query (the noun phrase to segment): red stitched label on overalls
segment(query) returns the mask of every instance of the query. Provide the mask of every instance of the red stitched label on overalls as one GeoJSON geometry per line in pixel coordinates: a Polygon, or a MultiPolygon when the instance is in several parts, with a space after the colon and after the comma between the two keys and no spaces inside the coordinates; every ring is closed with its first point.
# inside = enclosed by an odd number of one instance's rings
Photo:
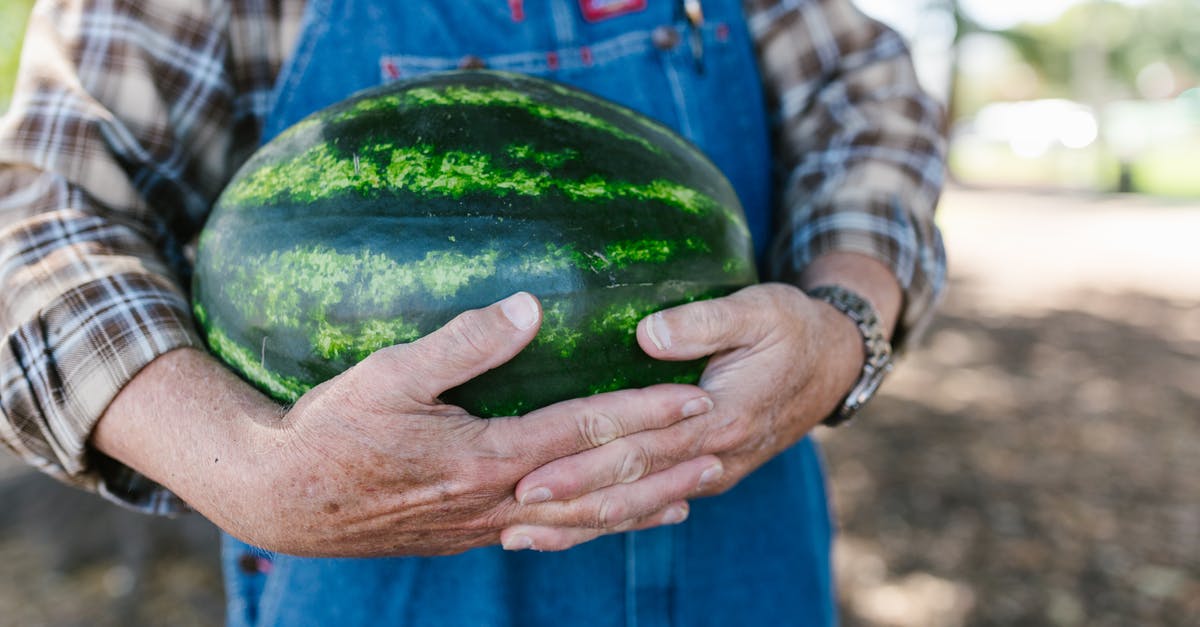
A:
{"type": "Polygon", "coordinates": [[[514,22],[522,22],[525,18],[524,4],[523,0],[508,0],[511,17],[514,22]]]}
{"type": "Polygon", "coordinates": [[[588,22],[594,22],[603,20],[638,11],[644,10],[647,4],[646,0],[580,0],[581,11],[588,22]]]}
{"type": "Polygon", "coordinates": [[[385,81],[396,80],[401,78],[402,73],[395,60],[389,57],[384,57],[380,59],[381,72],[385,81]]]}

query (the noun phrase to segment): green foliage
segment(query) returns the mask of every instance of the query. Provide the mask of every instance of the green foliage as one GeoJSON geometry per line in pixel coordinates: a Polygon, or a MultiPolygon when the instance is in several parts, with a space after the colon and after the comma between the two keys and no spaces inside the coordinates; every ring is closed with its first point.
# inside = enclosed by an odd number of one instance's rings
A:
{"type": "Polygon", "coordinates": [[[1195,176],[1196,164],[1200,162],[1200,145],[1184,144],[1157,148],[1149,151],[1131,165],[1134,188],[1157,195],[1187,198],[1200,197],[1200,179],[1195,176]]]}
{"type": "Polygon", "coordinates": [[[1098,49],[1112,83],[1110,87],[1113,96],[1123,96],[1135,93],[1138,74],[1150,63],[1164,61],[1179,71],[1191,74],[1193,79],[1200,77],[1200,4],[1192,0],[1156,0],[1141,6],[1134,6],[1109,0],[1101,0],[1078,5],[1065,12],[1058,20],[1047,24],[1028,24],[993,33],[1008,41],[1028,63],[1038,71],[1052,93],[1069,93],[1073,86],[1078,55],[1090,48],[1098,49]]]}
{"type": "Polygon", "coordinates": [[[0,111],[4,110],[10,100],[19,62],[20,49],[23,43],[25,26],[34,0],[4,0],[0,5],[0,111]]]}

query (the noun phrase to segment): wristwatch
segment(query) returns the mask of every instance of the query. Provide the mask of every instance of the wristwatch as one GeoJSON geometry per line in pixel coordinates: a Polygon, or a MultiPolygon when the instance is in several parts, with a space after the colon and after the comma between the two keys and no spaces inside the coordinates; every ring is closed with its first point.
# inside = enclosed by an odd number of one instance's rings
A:
{"type": "Polygon", "coordinates": [[[821,285],[805,291],[808,296],[828,303],[849,317],[856,325],[863,339],[866,355],[866,359],[859,379],[837,409],[823,421],[824,425],[832,427],[845,423],[859,411],[875,394],[884,378],[893,366],[891,345],[885,334],[884,326],[873,306],[865,299],[851,290],[836,285],[821,285]]]}

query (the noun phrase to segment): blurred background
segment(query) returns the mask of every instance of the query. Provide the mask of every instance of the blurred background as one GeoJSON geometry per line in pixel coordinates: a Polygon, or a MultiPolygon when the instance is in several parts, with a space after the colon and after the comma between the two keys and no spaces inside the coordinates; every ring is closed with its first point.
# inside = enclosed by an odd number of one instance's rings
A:
{"type": "MultiPolygon", "coordinates": [[[[855,425],[822,433],[840,527],[836,554],[844,624],[853,626],[920,627],[992,625],[1189,626],[1200,624],[1200,3],[1195,0],[857,0],[862,8],[908,37],[925,86],[945,102],[950,113],[950,184],[938,214],[951,259],[951,285],[940,316],[855,425]]],[[[121,512],[28,471],[0,453],[0,625],[210,625],[220,623],[222,601],[211,527],[199,520],[162,521],[121,512]]],[[[29,0],[0,2],[0,110],[8,100],[29,0]]]]}

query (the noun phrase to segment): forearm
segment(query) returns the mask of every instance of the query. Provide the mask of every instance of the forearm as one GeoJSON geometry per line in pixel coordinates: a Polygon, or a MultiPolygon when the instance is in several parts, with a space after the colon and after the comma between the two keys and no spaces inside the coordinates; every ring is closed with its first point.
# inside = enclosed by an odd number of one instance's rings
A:
{"type": "Polygon", "coordinates": [[[222,494],[253,478],[255,454],[259,446],[255,431],[279,423],[284,409],[249,386],[203,351],[186,348],[166,353],[144,368],[125,386],[105,411],[92,434],[91,443],[97,450],[155,480],[193,506],[211,516],[222,494]]]}

